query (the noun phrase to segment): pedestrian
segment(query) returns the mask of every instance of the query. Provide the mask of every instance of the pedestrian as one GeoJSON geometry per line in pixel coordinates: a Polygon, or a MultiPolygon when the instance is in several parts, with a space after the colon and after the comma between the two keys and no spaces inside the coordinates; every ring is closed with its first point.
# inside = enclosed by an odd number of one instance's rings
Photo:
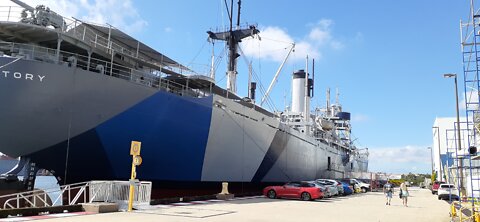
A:
{"type": "Polygon", "coordinates": [[[403,182],[400,186],[400,190],[402,199],[403,201],[403,205],[406,207],[408,207],[408,198],[409,194],[408,189],[405,182],[403,182]]]}
{"type": "Polygon", "coordinates": [[[386,205],[391,205],[391,201],[394,191],[393,185],[391,184],[389,180],[387,180],[387,182],[383,187],[383,191],[386,196],[386,205]]]}

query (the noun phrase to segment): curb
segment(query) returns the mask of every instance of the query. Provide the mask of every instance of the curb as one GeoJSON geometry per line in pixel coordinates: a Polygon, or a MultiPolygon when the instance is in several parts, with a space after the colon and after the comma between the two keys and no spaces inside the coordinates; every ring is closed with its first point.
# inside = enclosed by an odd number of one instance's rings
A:
{"type": "Polygon", "coordinates": [[[0,219],[0,221],[7,221],[11,222],[18,221],[27,221],[43,219],[48,219],[59,218],[68,217],[86,215],[95,214],[97,213],[87,212],[74,212],[70,213],[66,213],[52,214],[48,214],[36,216],[17,217],[13,217],[5,218],[0,219]]]}

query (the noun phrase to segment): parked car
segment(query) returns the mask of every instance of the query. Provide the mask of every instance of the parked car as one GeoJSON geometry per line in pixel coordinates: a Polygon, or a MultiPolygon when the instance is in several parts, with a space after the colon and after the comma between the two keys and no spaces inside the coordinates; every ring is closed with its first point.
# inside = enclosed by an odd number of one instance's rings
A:
{"type": "Polygon", "coordinates": [[[349,195],[353,194],[354,190],[353,186],[343,182],[340,183],[342,184],[344,191],[344,195],[349,195]]]}
{"type": "Polygon", "coordinates": [[[263,189],[263,194],[268,197],[272,199],[279,198],[292,198],[304,200],[312,200],[319,199],[323,198],[323,194],[320,188],[317,187],[314,183],[308,182],[289,182],[282,186],[269,186],[263,189]]]}
{"type": "Polygon", "coordinates": [[[320,180],[315,180],[315,183],[317,183],[326,187],[330,193],[331,195],[332,196],[338,196],[339,194],[337,186],[333,185],[332,183],[320,180]]]}
{"type": "Polygon", "coordinates": [[[317,187],[320,188],[323,194],[323,197],[319,199],[325,198],[329,198],[333,196],[330,192],[330,188],[329,188],[326,186],[321,184],[314,181],[308,181],[311,182],[317,187]]]}
{"type": "Polygon", "coordinates": [[[445,182],[439,181],[435,181],[433,185],[432,186],[432,194],[437,194],[438,190],[438,188],[439,188],[441,184],[445,184],[445,182]]]}
{"type": "Polygon", "coordinates": [[[364,183],[359,181],[355,179],[350,179],[346,178],[348,179],[340,179],[341,182],[345,182],[353,186],[354,186],[355,189],[359,189],[364,193],[370,190],[370,184],[364,183]],[[358,188],[355,186],[356,184],[358,187],[358,188]]]}
{"type": "Polygon", "coordinates": [[[448,200],[459,200],[458,191],[453,184],[449,184],[443,183],[445,184],[440,184],[438,190],[437,189],[438,195],[438,199],[441,200],[445,199],[448,200]]]}
{"type": "Polygon", "coordinates": [[[338,180],[326,179],[317,179],[316,181],[327,184],[333,186],[337,189],[337,194],[340,195],[344,195],[344,190],[342,185],[341,182],[337,181],[338,180]]]}

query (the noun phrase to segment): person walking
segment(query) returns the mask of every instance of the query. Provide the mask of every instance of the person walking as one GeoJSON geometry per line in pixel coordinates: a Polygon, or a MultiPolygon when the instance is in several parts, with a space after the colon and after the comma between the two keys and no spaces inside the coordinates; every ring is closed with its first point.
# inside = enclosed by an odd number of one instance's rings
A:
{"type": "Polygon", "coordinates": [[[405,182],[403,182],[400,186],[401,197],[403,201],[403,205],[406,207],[408,207],[408,198],[409,194],[408,189],[405,182]]]}
{"type": "Polygon", "coordinates": [[[393,183],[392,185],[388,179],[387,182],[383,187],[383,191],[386,196],[386,205],[391,205],[391,200],[394,192],[393,183]]]}

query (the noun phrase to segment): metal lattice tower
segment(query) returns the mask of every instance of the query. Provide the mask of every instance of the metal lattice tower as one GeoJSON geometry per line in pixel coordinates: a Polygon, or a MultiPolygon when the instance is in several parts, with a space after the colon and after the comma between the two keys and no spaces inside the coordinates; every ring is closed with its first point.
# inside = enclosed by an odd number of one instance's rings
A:
{"type": "Polygon", "coordinates": [[[468,153],[469,147],[473,146],[478,147],[479,143],[480,121],[479,103],[480,82],[479,78],[480,52],[480,17],[479,10],[475,10],[474,0],[470,0],[470,11],[468,21],[464,22],[460,21],[461,43],[463,66],[464,88],[466,115],[466,121],[464,135],[468,138],[463,138],[464,144],[462,153],[464,157],[462,161],[463,163],[463,169],[459,169],[460,173],[464,174],[468,196],[472,201],[472,206],[475,204],[474,200],[480,198],[480,170],[479,172],[480,161],[475,160],[476,157],[468,153]]]}
{"type": "Polygon", "coordinates": [[[479,69],[480,61],[480,32],[479,34],[480,16],[479,11],[474,11],[474,1],[471,0],[470,16],[467,22],[460,22],[462,39],[461,39],[464,79],[464,89],[468,135],[468,146],[477,146],[477,139],[480,128],[479,98],[478,94],[480,91],[479,69]]]}

